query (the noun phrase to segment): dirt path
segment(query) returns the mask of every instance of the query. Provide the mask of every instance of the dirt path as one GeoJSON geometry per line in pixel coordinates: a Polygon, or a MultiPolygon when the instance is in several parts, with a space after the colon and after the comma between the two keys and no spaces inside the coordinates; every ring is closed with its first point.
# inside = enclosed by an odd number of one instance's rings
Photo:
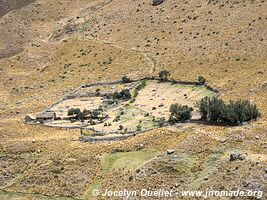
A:
{"type": "Polygon", "coordinates": [[[149,74],[152,75],[153,75],[156,70],[157,62],[157,60],[149,54],[143,51],[133,48],[128,48],[109,41],[97,39],[89,37],[82,37],[82,39],[87,39],[96,42],[100,44],[107,45],[111,45],[113,47],[129,51],[136,52],[142,54],[149,64],[150,68],[149,74]]]}

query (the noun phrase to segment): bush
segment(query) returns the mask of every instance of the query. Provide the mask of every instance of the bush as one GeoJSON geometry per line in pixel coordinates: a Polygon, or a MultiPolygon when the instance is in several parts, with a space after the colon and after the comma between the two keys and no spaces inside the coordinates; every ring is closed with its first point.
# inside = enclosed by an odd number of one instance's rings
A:
{"type": "Polygon", "coordinates": [[[165,70],[164,70],[159,73],[159,77],[161,81],[167,81],[171,74],[169,71],[165,70]]]}
{"type": "Polygon", "coordinates": [[[206,81],[206,80],[203,76],[199,76],[198,79],[198,81],[200,85],[204,85],[206,81]]]}
{"type": "Polygon", "coordinates": [[[102,91],[98,88],[97,90],[96,88],[96,95],[99,96],[100,95],[100,91],[102,91]]]}
{"type": "Polygon", "coordinates": [[[68,110],[68,114],[66,115],[70,116],[73,115],[77,115],[81,112],[79,108],[72,108],[68,110]]]}
{"type": "Polygon", "coordinates": [[[197,104],[201,117],[202,120],[217,122],[227,123],[233,125],[238,125],[250,120],[255,119],[261,115],[255,104],[251,104],[249,101],[245,100],[239,100],[235,102],[231,101],[228,105],[221,99],[217,97],[203,97],[197,104]]]}
{"type": "Polygon", "coordinates": [[[128,83],[132,82],[132,80],[126,76],[123,76],[122,79],[122,83],[128,83]]]}
{"type": "Polygon", "coordinates": [[[117,92],[113,93],[113,99],[122,100],[127,100],[131,99],[131,95],[129,89],[124,89],[120,92],[117,92]]]}
{"type": "Polygon", "coordinates": [[[101,118],[100,115],[103,110],[104,109],[99,108],[91,111],[89,110],[84,109],[83,111],[79,111],[81,110],[78,108],[72,108],[68,110],[68,116],[73,116],[71,117],[77,120],[81,120],[79,121],[84,122],[84,119],[88,118],[93,119],[99,119],[101,118]]]}
{"type": "Polygon", "coordinates": [[[113,122],[117,122],[120,121],[120,116],[118,116],[120,115],[116,116],[114,120],[113,121],[113,122]]]}
{"type": "MultiPolygon", "coordinates": [[[[80,122],[84,122],[84,119],[86,114],[83,112],[81,112],[79,108],[72,108],[68,110],[68,116],[72,116],[76,119],[82,121],[80,122]]],[[[86,109],[85,111],[87,112],[86,109]]]]}
{"type": "Polygon", "coordinates": [[[84,122],[85,116],[86,115],[82,112],[79,112],[76,116],[76,118],[82,122],[84,122]]]}
{"type": "Polygon", "coordinates": [[[158,120],[158,125],[159,127],[163,127],[166,123],[166,119],[163,117],[158,120]]]}
{"type": "Polygon", "coordinates": [[[119,125],[119,130],[123,130],[123,125],[119,125]]]}
{"type": "Polygon", "coordinates": [[[170,124],[174,124],[178,122],[183,122],[191,119],[192,115],[193,108],[186,105],[182,105],[175,103],[177,104],[173,104],[170,106],[170,110],[171,114],[169,118],[169,122],[170,124]]]}
{"type": "Polygon", "coordinates": [[[138,95],[139,91],[145,87],[147,83],[147,81],[146,80],[142,80],[140,84],[138,85],[137,86],[134,91],[133,96],[133,98],[136,98],[138,95]]]}
{"type": "Polygon", "coordinates": [[[136,127],[136,131],[139,132],[142,130],[142,127],[140,122],[136,127]]]}

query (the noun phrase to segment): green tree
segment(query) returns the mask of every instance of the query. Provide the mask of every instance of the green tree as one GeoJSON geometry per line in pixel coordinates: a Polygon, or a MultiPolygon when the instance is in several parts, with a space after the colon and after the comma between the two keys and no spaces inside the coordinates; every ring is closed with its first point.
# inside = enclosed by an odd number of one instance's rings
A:
{"type": "Polygon", "coordinates": [[[255,104],[253,104],[246,100],[231,101],[227,104],[221,99],[217,97],[204,97],[198,102],[197,103],[198,108],[201,115],[201,119],[204,120],[216,122],[220,122],[227,123],[234,125],[238,125],[250,120],[258,118],[261,114],[255,104]]]}
{"type": "Polygon", "coordinates": [[[161,81],[167,81],[169,78],[171,74],[170,72],[166,70],[163,70],[159,72],[159,77],[161,81]]]}
{"type": "Polygon", "coordinates": [[[198,79],[198,81],[200,85],[204,85],[206,81],[206,80],[203,76],[199,76],[198,79]]]}
{"type": "Polygon", "coordinates": [[[169,122],[170,124],[174,124],[179,122],[183,122],[191,119],[192,115],[193,108],[186,105],[181,105],[177,103],[170,105],[170,110],[169,110],[171,114],[170,113],[169,122]]]}
{"type": "Polygon", "coordinates": [[[235,102],[231,101],[229,102],[231,103],[227,104],[226,108],[223,112],[223,116],[222,121],[228,123],[235,125],[239,125],[243,123],[244,122],[251,121],[249,120],[255,119],[261,115],[255,104],[251,104],[249,101],[245,100],[239,100],[235,102]]]}
{"type": "Polygon", "coordinates": [[[66,115],[70,116],[73,115],[77,115],[81,112],[79,108],[72,108],[68,110],[68,114],[66,115]]]}
{"type": "Polygon", "coordinates": [[[123,100],[127,100],[131,99],[131,97],[130,90],[128,89],[124,89],[120,92],[114,92],[113,95],[113,99],[123,100]]]}

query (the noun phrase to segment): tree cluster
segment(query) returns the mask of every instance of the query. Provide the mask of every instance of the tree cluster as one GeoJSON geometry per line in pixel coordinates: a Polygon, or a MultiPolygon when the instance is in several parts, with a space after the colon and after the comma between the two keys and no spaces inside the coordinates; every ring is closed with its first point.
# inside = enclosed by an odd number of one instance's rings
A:
{"type": "Polygon", "coordinates": [[[243,123],[257,118],[261,116],[261,115],[256,105],[251,103],[247,100],[239,100],[235,102],[231,100],[228,104],[223,101],[224,100],[217,98],[219,97],[204,97],[198,102],[197,103],[201,117],[202,120],[215,122],[231,124],[232,125],[239,125],[243,123]]]}
{"type": "Polygon", "coordinates": [[[192,115],[193,108],[186,105],[181,105],[177,103],[170,105],[170,113],[171,113],[169,118],[169,122],[170,124],[174,124],[179,122],[183,122],[191,119],[192,115]]]}
{"type": "Polygon", "coordinates": [[[83,122],[86,119],[98,119],[102,118],[100,116],[103,110],[100,108],[92,110],[92,111],[84,109],[82,112],[79,108],[72,108],[68,110],[68,116],[72,116],[74,119],[79,120],[83,122]]]}
{"type": "Polygon", "coordinates": [[[113,99],[118,100],[123,100],[125,101],[131,99],[131,97],[130,90],[128,89],[123,89],[122,91],[118,92],[114,92],[113,95],[113,99]]]}

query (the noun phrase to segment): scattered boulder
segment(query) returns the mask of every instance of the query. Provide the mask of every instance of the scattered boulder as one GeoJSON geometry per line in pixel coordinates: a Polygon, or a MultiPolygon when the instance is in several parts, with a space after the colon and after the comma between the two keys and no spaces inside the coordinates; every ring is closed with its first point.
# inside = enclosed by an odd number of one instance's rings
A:
{"type": "Polygon", "coordinates": [[[163,0],[153,0],[152,5],[153,6],[157,6],[163,3],[165,1],[163,0]]]}
{"type": "Polygon", "coordinates": [[[162,103],[157,107],[163,107],[165,105],[162,103]]]}
{"type": "Polygon", "coordinates": [[[230,161],[243,160],[245,159],[245,156],[238,152],[234,152],[230,154],[230,161]]]}
{"type": "Polygon", "coordinates": [[[173,149],[168,149],[167,152],[167,154],[172,154],[176,151],[173,149]]]}
{"type": "Polygon", "coordinates": [[[221,143],[225,143],[227,140],[223,138],[223,139],[220,140],[221,143]]]}

